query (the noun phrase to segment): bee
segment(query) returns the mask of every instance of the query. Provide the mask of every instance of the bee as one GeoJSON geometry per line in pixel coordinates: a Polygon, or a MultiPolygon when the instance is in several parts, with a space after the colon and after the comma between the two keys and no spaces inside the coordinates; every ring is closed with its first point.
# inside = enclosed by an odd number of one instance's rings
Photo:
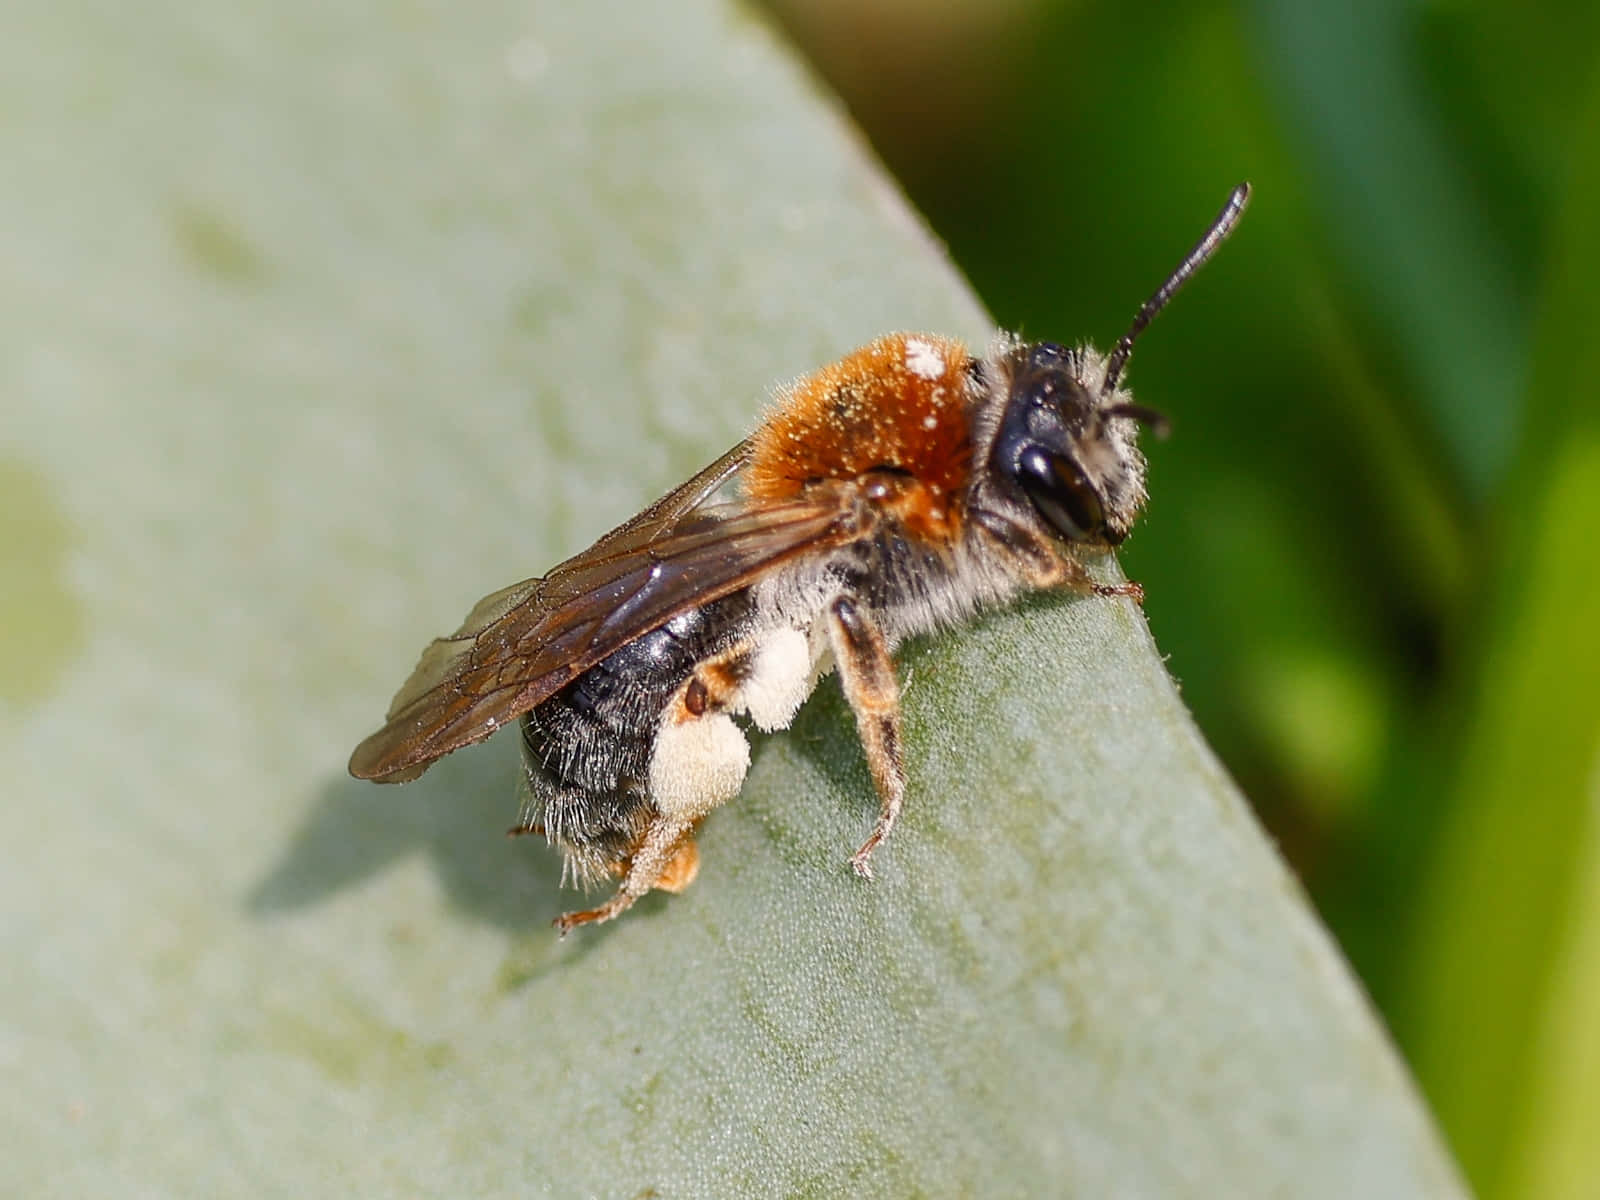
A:
{"type": "Polygon", "coordinates": [[[1146,464],[1136,444],[1141,425],[1163,430],[1163,417],[1133,400],[1121,381],[1137,336],[1237,225],[1250,191],[1241,183],[1193,250],[1144,304],[1110,354],[1000,334],[980,358],[949,337],[892,333],[783,388],[756,432],[685,483],[551,572],[482,599],[454,634],[432,642],[388,709],[386,724],[357,747],[348,766],[355,777],[390,783],[414,779],[436,760],[519,719],[529,797],[514,833],[542,833],[565,853],[564,880],[621,882],[604,904],[557,918],[559,931],[614,919],[652,889],[681,892],[698,872],[697,826],[741,790],[751,756],[741,720],[764,732],[787,728],[822,676],[835,670],[853,715],[878,800],[877,824],[849,862],[863,878],[900,816],[907,788],[894,650],[904,639],[954,625],[1030,591],[1052,589],[1143,601],[1138,583],[1096,584],[1085,564],[1122,543],[1146,499],[1146,464]]]}

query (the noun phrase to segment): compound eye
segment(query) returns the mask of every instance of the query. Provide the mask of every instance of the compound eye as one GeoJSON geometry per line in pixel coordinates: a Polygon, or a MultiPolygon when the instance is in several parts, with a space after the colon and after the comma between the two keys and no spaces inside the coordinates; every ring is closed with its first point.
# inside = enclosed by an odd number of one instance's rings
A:
{"type": "Polygon", "coordinates": [[[1023,450],[1018,461],[1019,482],[1034,505],[1051,525],[1069,540],[1082,540],[1102,535],[1104,522],[1103,506],[1097,491],[1078,465],[1070,459],[1049,452],[1036,444],[1023,450]]]}

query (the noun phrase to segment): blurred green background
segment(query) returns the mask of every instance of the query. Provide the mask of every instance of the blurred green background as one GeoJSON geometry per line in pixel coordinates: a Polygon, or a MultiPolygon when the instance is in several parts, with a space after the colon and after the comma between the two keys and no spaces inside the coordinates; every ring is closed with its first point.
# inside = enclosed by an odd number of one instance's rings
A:
{"type": "Polygon", "coordinates": [[[777,0],[775,15],[835,90],[1002,324],[1034,336],[1109,344],[1241,178],[1257,188],[1241,233],[1141,342],[1129,377],[1138,397],[1173,415],[1175,436],[1151,451],[1153,501],[1122,562],[1147,587],[1150,624],[1204,729],[1273,831],[1387,1017],[1473,1183],[1483,1196],[1594,1195],[1600,1115],[1600,774],[1600,427],[1600,4],[1571,3],[1110,3],[777,0]]]}

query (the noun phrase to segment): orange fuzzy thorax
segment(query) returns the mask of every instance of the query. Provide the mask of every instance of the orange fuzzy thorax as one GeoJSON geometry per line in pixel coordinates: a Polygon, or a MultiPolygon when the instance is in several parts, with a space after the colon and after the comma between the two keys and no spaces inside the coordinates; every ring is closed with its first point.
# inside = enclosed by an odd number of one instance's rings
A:
{"type": "Polygon", "coordinates": [[[966,401],[967,350],[961,343],[931,334],[888,334],[788,386],[779,396],[773,412],[753,436],[753,454],[745,475],[747,495],[758,502],[793,499],[821,480],[854,480],[877,467],[907,473],[896,508],[918,534],[945,537],[957,519],[970,468],[971,450],[966,401]]]}

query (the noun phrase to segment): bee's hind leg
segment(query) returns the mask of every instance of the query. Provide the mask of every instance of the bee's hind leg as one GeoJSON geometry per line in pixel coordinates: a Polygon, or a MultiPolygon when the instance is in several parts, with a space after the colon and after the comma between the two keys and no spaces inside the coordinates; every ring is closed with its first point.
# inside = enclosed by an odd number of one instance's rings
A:
{"type": "Polygon", "coordinates": [[[692,831],[680,841],[672,858],[668,861],[654,885],[658,889],[675,895],[680,894],[693,883],[698,874],[700,862],[698,847],[692,831]]]}
{"type": "Polygon", "coordinates": [[[650,761],[648,787],[650,814],[643,836],[626,857],[626,873],[616,895],[598,908],[565,914],[555,922],[562,935],[577,925],[608,921],[626,911],[635,901],[656,886],[676,893],[689,885],[698,870],[698,852],[693,841],[694,828],[709,812],[738,793],[749,764],[749,744],[727,714],[708,706],[705,686],[692,677],[681,687],[660,720],[650,761]]]}
{"type": "Polygon", "coordinates": [[[561,937],[579,925],[609,921],[622,914],[639,898],[658,886],[670,892],[680,891],[691,882],[698,870],[698,852],[693,839],[694,823],[658,816],[648,828],[644,838],[628,862],[622,884],[611,898],[596,908],[566,913],[557,918],[554,923],[561,937]]]}

